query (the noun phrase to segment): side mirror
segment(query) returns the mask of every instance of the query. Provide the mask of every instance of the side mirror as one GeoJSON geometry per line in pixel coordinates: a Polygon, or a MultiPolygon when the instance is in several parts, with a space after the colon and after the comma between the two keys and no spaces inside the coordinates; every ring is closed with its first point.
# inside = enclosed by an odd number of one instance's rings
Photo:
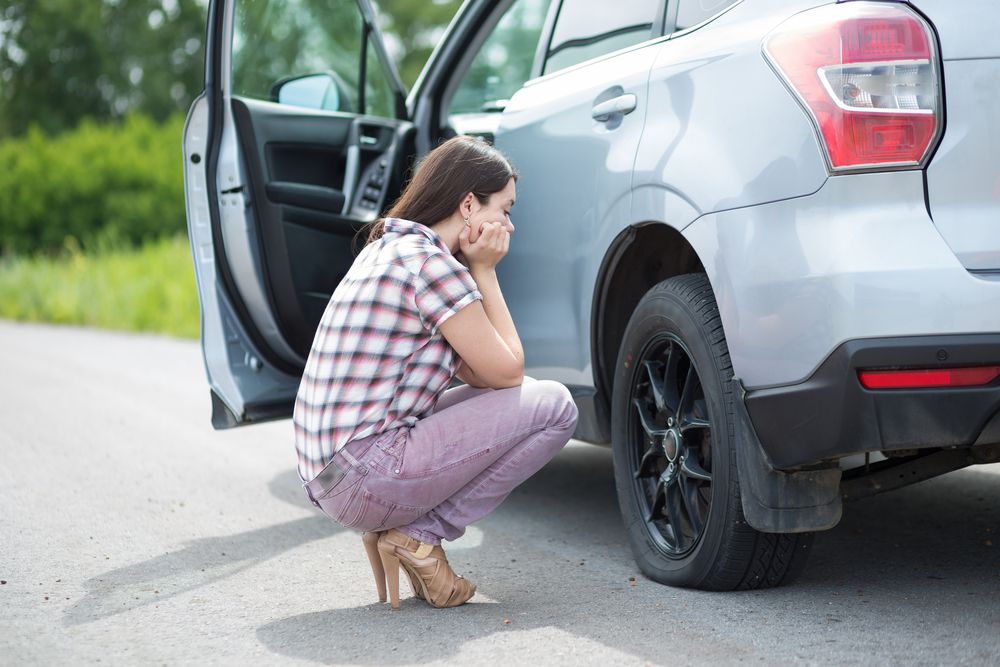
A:
{"type": "Polygon", "coordinates": [[[348,111],[349,99],[345,87],[335,74],[328,72],[288,78],[278,82],[271,89],[271,99],[279,103],[327,111],[348,111]]]}

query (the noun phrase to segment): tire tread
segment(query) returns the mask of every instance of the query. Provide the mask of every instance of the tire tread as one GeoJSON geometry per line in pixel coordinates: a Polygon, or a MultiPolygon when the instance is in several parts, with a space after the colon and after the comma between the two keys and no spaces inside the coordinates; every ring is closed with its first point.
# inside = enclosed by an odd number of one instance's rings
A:
{"type": "MultiPolygon", "coordinates": [[[[711,590],[748,590],[770,588],[789,582],[801,571],[812,545],[813,534],[770,534],[757,531],[746,522],[742,507],[736,456],[729,456],[729,477],[733,482],[726,500],[729,506],[728,516],[736,518],[721,543],[715,564],[695,587],[711,590]]],[[[733,375],[730,356],[719,311],[712,288],[705,274],[686,274],[662,281],[652,288],[644,298],[670,295],[687,303],[700,321],[701,330],[707,333],[706,339],[716,363],[728,422],[732,424],[735,420],[732,391],[730,381],[733,375]]],[[[735,447],[734,436],[730,431],[730,447],[735,447]]]]}

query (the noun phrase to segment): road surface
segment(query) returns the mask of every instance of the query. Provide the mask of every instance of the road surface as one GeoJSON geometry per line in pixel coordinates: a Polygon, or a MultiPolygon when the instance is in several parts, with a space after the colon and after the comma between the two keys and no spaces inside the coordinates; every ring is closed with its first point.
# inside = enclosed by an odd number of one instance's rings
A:
{"type": "Polygon", "coordinates": [[[290,420],[216,433],[209,424],[209,396],[198,344],[161,337],[0,322],[0,620],[0,664],[192,664],[247,665],[566,664],[996,664],[1000,651],[1000,465],[969,469],[848,506],[838,528],[818,536],[809,565],[796,585],[767,591],[719,594],[668,588],[644,579],[633,563],[618,517],[609,450],[574,442],[494,513],[447,547],[453,566],[479,585],[472,604],[438,611],[408,597],[397,614],[378,603],[358,535],[335,525],[306,502],[295,473],[290,420]]]}

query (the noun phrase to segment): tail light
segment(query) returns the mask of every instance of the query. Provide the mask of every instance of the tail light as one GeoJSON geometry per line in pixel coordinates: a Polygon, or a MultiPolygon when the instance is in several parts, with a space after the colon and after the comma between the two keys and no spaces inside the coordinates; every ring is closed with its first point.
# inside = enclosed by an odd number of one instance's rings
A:
{"type": "Polygon", "coordinates": [[[887,370],[863,370],[858,372],[859,380],[865,389],[907,389],[984,386],[990,384],[1000,376],[1000,366],[982,366],[980,367],[917,369],[887,370]]]}
{"type": "Polygon", "coordinates": [[[924,19],[903,4],[857,1],[820,7],[799,13],[778,26],[764,41],[764,54],[810,114],[821,136],[831,172],[921,166],[938,139],[940,128],[940,73],[934,37],[924,19]]]}

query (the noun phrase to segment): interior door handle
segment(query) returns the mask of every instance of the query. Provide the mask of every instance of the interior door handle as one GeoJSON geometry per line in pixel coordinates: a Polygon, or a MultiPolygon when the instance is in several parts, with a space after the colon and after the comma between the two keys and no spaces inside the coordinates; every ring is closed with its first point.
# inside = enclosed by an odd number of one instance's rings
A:
{"type": "Polygon", "coordinates": [[[274,181],[266,184],[266,192],[268,199],[275,203],[290,205],[333,213],[340,213],[343,208],[345,200],[345,195],[342,191],[327,187],[295,182],[280,182],[274,181]]]}
{"type": "Polygon", "coordinates": [[[636,108],[637,102],[637,98],[635,94],[624,94],[595,105],[592,109],[592,117],[599,122],[605,122],[609,120],[616,114],[624,115],[630,113],[636,108]]]}

